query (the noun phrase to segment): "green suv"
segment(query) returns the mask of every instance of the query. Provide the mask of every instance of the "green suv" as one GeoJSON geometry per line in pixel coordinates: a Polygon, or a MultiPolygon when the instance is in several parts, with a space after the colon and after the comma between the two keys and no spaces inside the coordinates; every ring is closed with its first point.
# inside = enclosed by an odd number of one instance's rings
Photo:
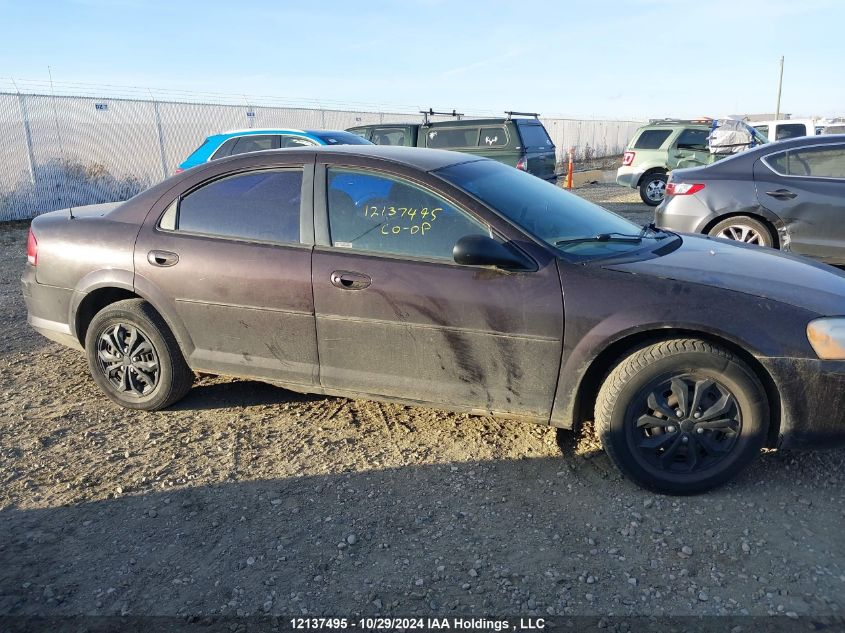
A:
{"type": "MultiPolygon", "coordinates": [[[[375,144],[444,149],[468,153],[502,162],[552,182],[556,181],[555,168],[555,147],[543,125],[535,113],[506,112],[507,118],[464,119],[430,122],[427,116],[440,113],[424,110],[425,120],[421,124],[407,123],[368,125],[353,127],[347,130],[375,144]]],[[[456,113],[447,113],[452,116],[461,117],[456,113]]]]}
{"type": "Polygon", "coordinates": [[[668,119],[653,121],[639,129],[635,134],[623,155],[622,166],[618,169],[616,183],[638,189],[643,202],[650,206],[657,206],[663,201],[668,174],[672,169],[705,165],[714,162],[718,157],[710,153],[708,143],[712,122],[708,120],[681,120],[668,119]]]}

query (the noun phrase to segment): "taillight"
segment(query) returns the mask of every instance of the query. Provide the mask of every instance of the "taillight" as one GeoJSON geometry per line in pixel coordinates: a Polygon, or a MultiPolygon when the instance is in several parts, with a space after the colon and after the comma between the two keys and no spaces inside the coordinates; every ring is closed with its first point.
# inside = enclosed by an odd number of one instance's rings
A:
{"type": "Polygon", "coordinates": [[[178,174],[184,171],[184,169],[180,167],[177,167],[175,170],[174,174],[178,174]]]}
{"type": "Polygon", "coordinates": [[[29,230],[27,244],[27,260],[29,264],[34,266],[37,265],[37,241],[35,236],[31,228],[29,230]]]}
{"type": "Polygon", "coordinates": [[[518,161],[516,165],[516,168],[523,171],[528,171],[527,162],[526,158],[522,156],[518,161]]]}
{"type": "Polygon", "coordinates": [[[635,157],[635,152],[626,151],[623,155],[622,166],[629,166],[632,164],[635,157]]]}
{"type": "Polygon", "coordinates": [[[677,195],[691,195],[696,193],[704,188],[706,184],[700,183],[680,183],[670,182],[666,184],[665,194],[666,196],[677,195]]]}

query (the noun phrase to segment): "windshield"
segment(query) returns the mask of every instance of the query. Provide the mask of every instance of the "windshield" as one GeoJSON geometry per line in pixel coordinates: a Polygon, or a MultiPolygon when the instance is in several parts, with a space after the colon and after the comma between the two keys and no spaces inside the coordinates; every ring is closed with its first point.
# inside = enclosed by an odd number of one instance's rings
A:
{"type": "MultiPolygon", "coordinates": [[[[640,235],[641,227],[617,215],[541,179],[501,163],[489,160],[482,160],[454,165],[437,170],[436,174],[474,196],[534,236],[567,255],[580,259],[607,257],[641,248],[644,241],[657,239],[654,233],[640,235]]],[[[666,237],[665,233],[658,233],[659,238],[666,237]]]]}
{"type": "Polygon", "coordinates": [[[359,145],[366,145],[373,144],[368,141],[357,134],[344,131],[310,131],[309,133],[320,139],[328,145],[338,145],[342,144],[359,145]]]}

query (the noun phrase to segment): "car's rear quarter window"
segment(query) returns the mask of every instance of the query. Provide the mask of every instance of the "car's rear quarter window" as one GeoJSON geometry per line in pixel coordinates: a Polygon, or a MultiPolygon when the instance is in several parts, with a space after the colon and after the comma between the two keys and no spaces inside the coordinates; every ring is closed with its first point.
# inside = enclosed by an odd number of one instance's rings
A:
{"type": "Polygon", "coordinates": [[[670,129],[650,129],[642,131],[632,148],[636,149],[641,149],[645,150],[650,149],[659,149],[668,138],[673,131],[670,129]]]}

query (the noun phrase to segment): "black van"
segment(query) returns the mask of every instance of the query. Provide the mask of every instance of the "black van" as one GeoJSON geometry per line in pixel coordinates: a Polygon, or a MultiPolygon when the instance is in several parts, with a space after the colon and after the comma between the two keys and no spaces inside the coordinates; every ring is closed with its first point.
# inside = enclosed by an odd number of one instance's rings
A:
{"type": "Polygon", "coordinates": [[[406,123],[389,123],[351,127],[347,130],[377,144],[435,148],[463,152],[492,159],[515,167],[551,182],[555,182],[555,147],[538,116],[533,113],[506,112],[507,118],[464,119],[455,113],[447,113],[457,117],[451,121],[428,121],[428,115],[439,114],[430,110],[421,112],[426,116],[422,124],[406,123]]]}

